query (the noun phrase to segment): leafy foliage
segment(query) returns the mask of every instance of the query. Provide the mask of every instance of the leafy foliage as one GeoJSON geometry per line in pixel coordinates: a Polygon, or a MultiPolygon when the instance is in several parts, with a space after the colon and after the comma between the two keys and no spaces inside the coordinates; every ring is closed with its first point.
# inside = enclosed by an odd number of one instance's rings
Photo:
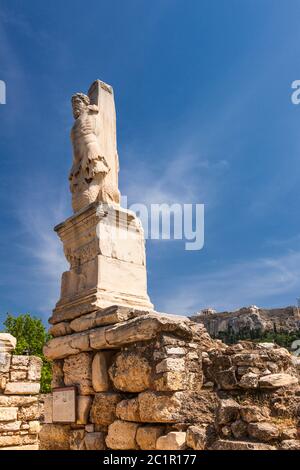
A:
{"type": "Polygon", "coordinates": [[[34,355],[39,357],[43,360],[43,364],[41,378],[41,392],[46,393],[51,391],[51,363],[43,356],[43,346],[51,337],[47,332],[45,327],[40,319],[33,316],[27,313],[16,316],[8,313],[4,322],[3,323],[5,327],[5,332],[12,334],[17,340],[16,348],[13,354],[26,355],[34,355]]]}
{"type": "Polygon", "coordinates": [[[290,349],[292,342],[300,339],[300,330],[292,332],[278,332],[276,329],[275,324],[273,331],[269,331],[263,332],[260,330],[250,330],[246,328],[242,329],[237,332],[233,331],[230,327],[226,332],[220,332],[217,338],[220,339],[227,344],[234,344],[241,340],[249,340],[259,342],[273,342],[285,348],[290,349]]]}

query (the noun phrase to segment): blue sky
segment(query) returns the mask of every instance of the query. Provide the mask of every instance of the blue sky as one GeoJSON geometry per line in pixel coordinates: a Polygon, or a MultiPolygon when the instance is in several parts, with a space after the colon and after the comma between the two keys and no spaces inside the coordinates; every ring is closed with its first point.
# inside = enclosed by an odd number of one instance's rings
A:
{"type": "Polygon", "coordinates": [[[300,157],[300,107],[291,103],[291,83],[300,77],[299,38],[300,4],[298,0],[162,0],[62,1],[2,0],[0,8],[0,78],[7,84],[7,105],[0,105],[0,136],[1,168],[0,179],[1,243],[0,314],[30,312],[47,318],[59,296],[60,275],[66,268],[61,246],[51,228],[71,214],[67,176],[71,163],[69,132],[72,122],[70,98],[74,92],[87,90],[92,80],[99,78],[114,86],[117,110],[121,192],[129,197],[129,202],[189,202],[205,204],[205,247],[199,252],[184,250],[184,241],[147,241],[147,254],[149,294],[157,310],[187,315],[207,306],[222,310],[253,304],[269,307],[294,304],[300,293],[300,230],[299,207],[300,157]]]}

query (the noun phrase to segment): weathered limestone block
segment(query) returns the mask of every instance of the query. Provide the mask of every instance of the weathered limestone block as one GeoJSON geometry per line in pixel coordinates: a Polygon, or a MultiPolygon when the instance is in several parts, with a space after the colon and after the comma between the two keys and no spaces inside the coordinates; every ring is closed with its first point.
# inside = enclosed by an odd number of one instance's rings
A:
{"type": "Polygon", "coordinates": [[[281,429],[280,439],[283,440],[290,440],[297,439],[298,435],[298,432],[296,427],[286,427],[288,428],[281,429]]]}
{"type": "MultiPolygon", "coordinates": [[[[0,352],[0,373],[8,373],[10,369],[11,359],[11,354],[3,352],[0,352]]],[[[1,333],[0,335],[1,337],[1,333]]]]}
{"type": "Polygon", "coordinates": [[[108,448],[118,450],[129,450],[138,449],[136,441],[136,436],[138,427],[137,423],[126,422],[117,420],[108,426],[108,433],[106,439],[106,444],[108,448]]]}
{"type": "Polygon", "coordinates": [[[292,439],[288,439],[290,440],[285,440],[281,442],[280,449],[283,450],[300,450],[300,440],[292,439]]]}
{"type": "MultiPolygon", "coordinates": [[[[184,390],[188,388],[188,382],[192,375],[187,372],[174,371],[170,372],[165,372],[156,377],[153,382],[153,389],[156,391],[179,391],[184,390]]],[[[201,388],[201,383],[198,382],[198,383],[201,388]]]]}
{"type": "Polygon", "coordinates": [[[267,418],[268,420],[269,415],[268,410],[264,407],[260,407],[253,405],[244,405],[240,407],[240,413],[243,420],[248,423],[255,422],[266,421],[267,418]]]}
{"type": "Polygon", "coordinates": [[[106,449],[105,438],[105,434],[102,432],[88,432],[85,436],[84,442],[86,450],[104,450],[106,449]]]}
{"type": "Polygon", "coordinates": [[[156,442],[158,438],[164,434],[164,428],[160,426],[140,426],[137,430],[136,437],[136,441],[141,450],[156,450],[156,442]]]}
{"type": "Polygon", "coordinates": [[[83,351],[89,351],[91,350],[89,342],[89,332],[85,332],[83,333],[79,333],[58,337],[52,339],[44,346],[43,350],[44,354],[49,360],[60,359],[68,357],[68,356],[77,354],[83,351]]]}
{"type": "Polygon", "coordinates": [[[7,382],[6,385],[4,393],[6,394],[15,395],[13,394],[20,395],[25,395],[38,394],[40,389],[40,384],[38,383],[22,382],[7,382]]]}
{"type": "Polygon", "coordinates": [[[27,371],[19,370],[12,370],[10,373],[9,379],[11,382],[15,381],[19,381],[26,380],[27,378],[27,371]]]}
{"type": "Polygon", "coordinates": [[[52,374],[51,389],[56,388],[63,387],[64,385],[64,379],[63,364],[63,360],[56,360],[52,362],[52,374]]]}
{"type": "Polygon", "coordinates": [[[21,422],[22,421],[10,421],[12,422],[1,423],[0,421],[0,432],[15,432],[20,430],[21,422]]]}
{"type": "Polygon", "coordinates": [[[85,444],[84,440],[85,436],[85,430],[83,429],[78,429],[76,430],[71,430],[70,433],[69,442],[70,440],[70,450],[84,450],[85,448],[85,444]]]}
{"type": "Polygon", "coordinates": [[[80,395],[89,395],[94,393],[92,385],[92,359],[91,354],[84,352],[78,354],[70,356],[64,360],[63,370],[64,372],[64,382],[66,386],[76,385],[78,389],[80,395]]]}
{"type": "Polygon", "coordinates": [[[236,374],[240,381],[241,377],[250,373],[255,374],[259,376],[262,375],[261,369],[257,368],[258,367],[240,366],[241,367],[237,367],[236,374]]]}
{"type": "Polygon", "coordinates": [[[120,394],[111,392],[106,392],[108,393],[102,392],[104,393],[97,393],[94,398],[90,414],[90,418],[92,423],[97,424],[104,425],[106,426],[112,423],[116,418],[116,405],[124,398],[120,394]]]}
{"type": "Polygon", "coordinates": [[[91,396],[83,395],[81,395],[77,397],[77,424],[87,424],[88,422],[89,414],[93,399],[91,396]]]}
{"type": "Polygon", "coordinates": [[[186,433],[184,432],[178,432],[172,431],[174,432],[169,432],[167,435],[159,437],[156,443],[156,449],[159,450],[182,450],[186,449],[186,433]]]}
{"type": "Polygon", "coordinates": [[[0,372],[0,392],[3,393],[4,393],[4,390],[6,386],[6,383],[8,379],[8,374],[1,374],[0,372]]]}
{"type": "Polygon", "coordinates": [[[38,434],[40,431],[40,422],[36,420],[32,420],[34,421],[29,421],[29,434],[38,434]]]}
{"type": "Polygon", "coordinates": [[[169,357],[164,359],[156,365],[156,372],[158,373],[165,372],[169,372],[176,371],[174,372],[181,371],[185,371],[185,362],[184,358],[175,358],[169,357]]]}
{"type": "Polygon", "coordinates": [[[53,338],[44,347],[44,353],[47,358],[51,360],[64,358],[70,355],[76,354],[83,351],[118,348],[131,343],[142,341],[146,341],[156,337],[159,332],[171,332],[178,335],[179,337],[192,338],[192,330],[189,325],[188,320],[184,321],[175,320],[173,316],[164,314],[150,313],[132,319],[128,321],[111,326],[96,328],[87,332],[76,333],[62,337],[53,338]]]}
{"type": "Polygon", "coordinates": [[[146,358],[136,354],[132,351],[123,351],[117,355],[109,370],[109,375],[116,389],[128,392],[139,392],[149,389],[151,382],[151,366],[146,358]]]}
{"type": "Polygon", "coordinates": [[[108,391],[110,386],[109,376],[108,373],[108,369],[112,359],[113,353],[109,351],[101,351],[96,353],[93,359],[92,364],[92,385],[95,392],[99,392],[108,391]]]}
{"type": "Polygon", "coordinates": [[[279,437],[280,433],[278,428],[274,425],[270,423],[266,422],[257,422],[255,423],[250,423],[248,426],[248,432],[251,437],[261,441],[264,442],[268,442],[273,440],[279,437]]]}
{"type": "Polygon", "coordinates": [[[13,355],[11,361],[11,368],[14,370],[27,370],[29,362],[29,356],[23,355],[13,355]]]}
{"type": "Polygon", "coordinates": [[[225,425],[232,422],[237,420],[239,417],[240,410],[240,406],[235,400],[231,399],[225,399],[220,401],[220,403],[218,407],[216,416],[216,420],[219,425],[225,425]]]}
{"type": "MultiPolygon", "coordinates": [[[[159,349],[163,348],[174,347],[184,347],[186,344],[186,340],[191,338],[189,336],[185,337],[184,335],[170,332],[163,330],[160,335],[160,339],[157,345],[159,349]]],[[[177,323],[182,322],[185,328],[187,326],[189,330],[192,329],[192,324],[185,321],[186,317],[177,316],[165,314],[160,314],[156,312],[153,312],[154,315],[159,315],[163,317],[161,318],[169,319],[173,321],[177,319],[177,323]]],[[[154,337],[157,339],[159,336],[154,337]]],[[[194,332],[189,332],[192,334],[194,332]]],[[[163,350],[166,351],[166,349],[163,350]]]]}
{"type": "Polygon", "coordinates": [[[267,444],[248,441],[237,441],[218,439],[220,440],[215,441],[211,448],[213,450],[230,450],[228,451],[236,450],[240,451],[241,450],[259,450],[257,451],[266,450],[276,450],[276,447],[267,444]]]}
{"type": "Polygon", "coordinates": [[[182,347],[170,346],[168,348],[168,345],[165,349],[167,354],[169,355],[176,356],[184,356],[186,353],[186,349],[182,347]]]}
{"type": "Polygon", "coordinates": [[[101,321],[97,323],[97,314],[100,312],[93,312],[85,315],[83,315],[78,318],[76,318],[69,323],[68,323],[70,326],[71,332],[80,332],[92,329],[98,327],[96,326],[101,326],[101,321]]]}
{"type": "Polygon", "coordinates": [[[289,374],[283,373],[280,373],[276,374],[271,374],[264,376],[259,379],[259,387],[262,388],[268,388],[272,389],[273,388],[286,387],[298,384],[298,380],[297,377],[292,376],[289,374]]]}
{"type": "Polygon", "coordinates": [[[107,308],[84,315],[71,321],[70,326],[71,330],[78,332],[83,331],[101,326],[105,326],[127,321],[138,316],[144,315],[148,312],[127,307],[115,305],[107,308]]]}
{"type": "Polygon", "coordinates": [[[22,445],[33,444],[37,444],[37,435],[27,434],[25,435],[0,435],[0,447],[17,446],[22,445]]]}
{"type": "Polygon", "coordinates": [[[188,325],[188,322],[180,321],[179,320],[175,321],[172,316],[165,315],[161,314],[151,313],[149,314],[135,318],[126,322],[118,324],[112,327],[109,327],[106,331],[106,340],[111,347],[118,347],[135,342],[146,341],[156,337],[159,332],[172,332],[177,334],[181,337],[192,338],[192,332],[188,325]]]}
{"type": "Polygon", "coordinates": [[[0,410],[0,420],[1,422],[12,421],[17,420],[17,414],[18,408],[16,407],[5,408],[7,407],[1,407],[0,410]]]}
{"type": "Polygon", "coordinates": [[[10,334],[8,333],[0,333],[0,353],[13,352],[16,346],[16,338],[10,334]]]}
{"type": "Polygon", "coordinates": [[[170,423],[179,421],[180,419],[181,402],[183,398],[182,392],[176,392],[172,394],[166,394],[157,392],[147,391],[141,393],[138,395],[139,409],[140,417],[142,422],[146,422],[153,423],[153,422],[164,423],[168,422],[170,423]]]}
{"type": "Polygon", "coordinates": [[[22,451],[33,451],[39,450],[39,445],[38,443],[36,444],[23,445],[17,446],[10,446],[2,448],[1,449],[1,450],[6,451],[10,450],[15,451],[15,450],[22,451]]]}
{"type": "Polygon", "coordinates": [[[106,331],[107,327],[102,327],[91,330],[90,331],[89,336],[89,340],[91,348],[95,350],[104,349],[108,349],[115,346],[110,346],[107,341],[106,338],[106,331]]]}
{"type": "Polygon", "coordinates": [[[186,443],[188,447],[193,449],[196,450],[204,450],[206,447],[208,438],[207,435],[208,431],[206,425],[201,425],[203,426],[191,426],[187,429],[186,436],[186,443]]]}
{"type": "MultiPolygon", "coordinates": [[[[184,384],[184,377],[182,377],[182,386],[184,386],[184,389],[197,392],[201,391],[203,387],[204,377],[204,375],[201,370],[196,372],[191,372],[187,374],[186,380],[186,384],[184,384]]],[[[214,384],[209,382],[206,383],[210,386],[208,387],[212,389],[214,388],[214,384]]],[[[182,387],[181,390],[183,389],[182,387]]]]}
{"type": "Polygon", "coordinates": [[[0,407],[4,406],[9,407],[11,407],[28,406],[38,402],[38,397],[36,396],[21,396],[15,395],[17,396],[0,396],[0,407]]]}
{"type": "Polygon", "coordinates": [[[209,390],[202,390],[199,392],[188,391],[182,392],[178,392],[179,395],[181,395],[181,399],[180,422],[183,423],[184,422],[190,425],[199,423],[204,424],[208,424],[214,422],[215,415],[218,404],[218,400],[215,393],[209,390]]]}
{"type": "Polygon", "coordinates": [[[34,356],[30,356],[29,358],[28,375],[28,380],[33,381],[39,381],[41,376],[42,364],[42,359],[38,357],[34,356]]]}
{"type": "Polygon", "coordinates": [[[49,332],[53,337],[64,336],[70,334],[72,334],[73,331],[71,327],[69,322],[59,322],[54,325],[53,324],[49,330],[49,332]]]}
{"type": "MultiPolygon", "coordinates": [[[[168,347],[162,348],[168,356],[167,357],[163,357],[161,361],[157,363],[155,368],[156,374],[154,378],[152,388],[157,391],[180,391],[182,390],[197,391],[201,390],[203,382],[201,352],[196,344],[190,344],[185,346],[187,348],[177,347],[168,347]],[[174,354],[178,349],[181,354],[174,354]]],[[[158,351],[153,354],[160,359],[158,355],[160,351],[158,351]]]]}
{"type": "Polygon", "coordinates": [[[29,430],[29,423],[23,422],[22,421],[20,428],[22,430],[29,430]]]}
{"type": "Polygon", "coordinates": [[[29,406],[24,406],[19,409],[18,414],[18,420],[25,421],[29,421],[38,420],[40,417],[40,408],[38,403],[35,403],[29,406]]]}
{"type": "Polygon", "coordinates": [[[125,421],[130,421],[137,422],[141,421],[139,411],[139,405],[138,398],[131,398],[133,399],[123,400],[117,404],[116,411],[116,417],[125,421]]]}
{"type": "Polygon", "coordinates": [[[66,425],[56,424],[43,424],[43,425],[39,434],[40,446],[40,450],[69,450],[70,446],[69,441],[70,426],[66,425]]]}
{"type": "Polygon", "coordinates": [[[247,389],[254,389],[258,387],[259,379],[259,375],[251,372],[248,373],[243,375],[240,380],[239,382],[239,386],[242,388],[247,389]]]}

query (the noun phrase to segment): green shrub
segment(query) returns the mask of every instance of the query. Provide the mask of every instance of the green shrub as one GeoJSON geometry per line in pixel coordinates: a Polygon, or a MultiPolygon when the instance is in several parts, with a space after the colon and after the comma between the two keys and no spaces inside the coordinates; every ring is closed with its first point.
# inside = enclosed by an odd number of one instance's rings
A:
{"type": "Polygon", "coordinates": [[[256,342],[273,342],[280,346],[290,349],[292,344],[294,340],[300,339],[300,330],[292,332],[277,332],[275,326],[273,331],[262,332],[261,330],[250,330],[246,328],[242,329],[238,332],[234,332],[230,327],[227,331],[218,333],[217,338],[222,340],[225,344],[234,344],[241,340],[250,340],[256,342]]]}
{"type": "Polygon", "coordinates": [[[40,357],[43,362],[41,377],[41,392],[44,393],[50,392],[51,388],[51,363],[43,356],[43,346],[51,337],[47,332],[45,327],[40,319],[33,316],[27,313],[16,316],[8,313],[4,322],[5,329],[4,331],[13,335],[17,340],[16,350],[12,354],[25,355],[32,355],[40,357]]]}

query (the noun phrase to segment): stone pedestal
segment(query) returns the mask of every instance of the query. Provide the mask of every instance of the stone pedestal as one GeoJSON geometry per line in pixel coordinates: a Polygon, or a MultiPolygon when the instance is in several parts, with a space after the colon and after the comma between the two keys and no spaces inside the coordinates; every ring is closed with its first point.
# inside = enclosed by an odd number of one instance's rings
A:
{"type": "Polygon", "coordinates": [[[140,310],[152,310],[153,306],[147,294],[147,278],[145,260],[145,246],[143,229],[139,220],[135,214],[116,205],[109,205],[101,203],[93,203],[70,218],[55,228],[63,244],[65,255],[70,264],[70,270],[62,274],[61,295],[49,323],[53,324],[67,320],[71,320],[84,314],[116,304],[136,308],[140,310]]]}

